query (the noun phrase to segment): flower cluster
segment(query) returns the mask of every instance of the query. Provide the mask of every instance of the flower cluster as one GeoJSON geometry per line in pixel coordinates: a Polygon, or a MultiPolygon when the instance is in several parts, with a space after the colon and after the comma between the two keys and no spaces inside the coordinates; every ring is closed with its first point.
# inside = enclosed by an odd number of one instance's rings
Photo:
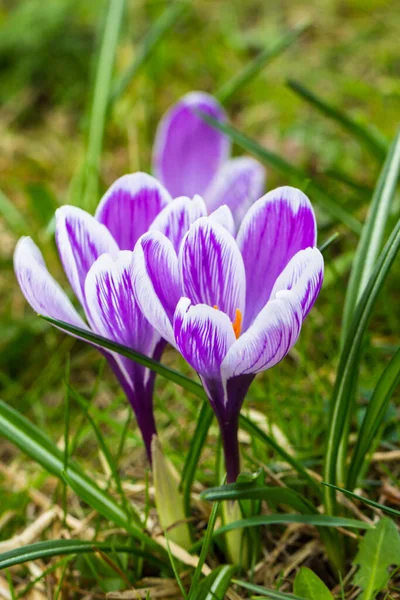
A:
{"type": "MultiPolygon", "coordinates": [[[[235,481],[239,471],[237,435],[240,408],[254,375],[277,364],[297,341],[302,324],[322,287],[323,259],[316,245],[316,221],[310,201],[300,190],[286,187],[276,189],[263,196],[265,174],[262,165],[250,158],[229,159],[230,147],[227,138],[204,122],[199,113],[203,112],[219,120],[226,119],[222,109],[212,97],[198,92],[187,95],[171,108],[159,125],[154,150],[153,176],[142,173],[124,176],[115,182],[102,199],[93,217],[77,207],[65,206],[56,212],[56,241],[64,270],[86,317],[85,322],[67,296],[47,271],[42,255],[30,238],[21,238],[15,252],[15,271],[24,296],[37,312],[94,332],[158,360],[167,342],[173,345],[199,374],[220,426],[229,481],[235,481]]],[[[118,354],[100,348],[120,382],[134,410],[151,462],[151,440],[156,431],[152,405],[154,373],[118,354]]]]}

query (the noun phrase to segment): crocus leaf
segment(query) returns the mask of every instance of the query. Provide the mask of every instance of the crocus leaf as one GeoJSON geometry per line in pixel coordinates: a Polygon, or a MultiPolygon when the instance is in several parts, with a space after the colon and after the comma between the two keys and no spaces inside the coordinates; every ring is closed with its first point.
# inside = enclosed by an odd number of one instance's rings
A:
{"type": "Polygon", "coordinates": [[[288,80],[287,85],[297,94],[316,108],[326,116],[338,123],[356,138],[365,145],[366,148],[379,159],[383,159],[387,150],[387,143],[383,135],[378,131],[362,125],[349,116],[343,111],[331,105],[306,88],[298,82],[293,80],[288,80]]]}
{"type": "MultiPolygon", "coordinates": [[[[400,248],[400,219],[396,225],[382,251],[366,288],[361,297],[356,309],[348,335],[341,354],[331,401],[331,412],[326,442],[324,473],[324,480],[331,484],[336,485],[336,478],[338,454],[347,415],[351,406],[351,395],[354,384],[354,374],[359,359],[360,349],[376,300],[400,248]]],[[[331,488],[325,487],[325,505],[327,514],[333,514],[335,509],[335,491],[331,488]]]]}
{"type": "Polygon", "coordinates": [[[385,517],[380,520],[375,529],[368,532],[360,543],[358,552],[354,560],[354,564],[360,567],[354,576],[353,583],[363,589],[363,594],[360,600],[371,600],[376,597],[377,593],[385,588],[389,580],[389,572],[388,570],[391,565],[400,566],[400,535],[395,524],[391,519],[385,517]]]}
{"type": "Polygon", "coordinates": [[[264,597],[270,598],[272,600],[310,600],[306,597],[296,595],[268,589],[261,586],[245,581],[237,580],[235,579],[231,582],[245,589],[258,594],[264,597]]]}
{"type": "Polygon", "coordinates": [[[279,56],[294,43],[303,32],[309,27],[309,23],[302,24],[285,34],[274,43],[263,50],[250,62],[242,70],[237,73],[218,90],[215,94],[216,98],[223,104],[227,102],[235,93],[250,81],[271,61],[279,56]]]}
{"type": "Polygon", "coordinates": [[[357,482],[357,477],[368,458],[368,451],[379,430],[385,415],[391,398],[393,393],[400,382],[400,346],[383,372],[375,388],[372,396],[368,404],[357,439],[356,445],[353,453],[349,469],[347,481],[347,486],[350,490],[354,489],[357,482]]]}
{"type": "Polygon", "coordinates": [[[30,561],[69,554],[80,554],[93,553],[99,550],[103,552],[110,552],[127,553],[137,557],[143,558],[150,563],[160,567],[165,567],[166,563],[162,561],[153,555],[138,548],[117,543],[113,544],[93,541],[65,540],[53,540],[49,541],[43,541],[28,545],[0,554],[0,570],[30,561]]]}
{"type": "Polygon", "coordinates": [[[185,389],[201,399],[206,399],[204,390],[200,384],[188,378],[177,371],[163,365],[147,356],[135,351],[128,347],[98,335],[90,331],[79,328],[62,321],[45,316],[40,315],[43,319],[65,331],[74,334],[83,339],[96,345],[120,354],[146,367],[164,377],[180,385],[185,389]]]}
{"type": "Polygon", "coordinates": [[[297,574],[294,581],[294,592],[296,595],[303,596],[309,600],[333,600],[333,596],[327,587],[315,573],[310,569],[306,567],[302,567],[297,574]]]}
{"type": "Polygon", "coordinates": [[[361,223],[354,217],[350,214],[327,193],[326,190],[314,181],[310,181],[307,173],[287,162],[285,159],[262,146],[232,126],[224,122],[220,122],[201,112],[200,116],[213,127],[220,130],[228,136],[243,149],[253,155],[262,162],[271,166],[287,178],[289,182],[296,186],[301,186],[307,180],[307,193],[336,219],[344,224],[351,230],[360,235],[362,228],[361,223]]]}
{"type": "Polygon", "coordinates": [[[233,575],[236,569],[235,565],[221,565],[215,569],[204,579],[201,582],[194,590],[194,594],[189,596],[189,600],[223,600],[227,591],[233,575]]]}
{"type": "Polygon", "coordinates": [[[384,505],[354,493],[346,489],[326,483],[327,482],[322,482],[323,485],[326,485],[362,502],[389,514],[399,517],[400,515],[400,511],[384,505]]]}

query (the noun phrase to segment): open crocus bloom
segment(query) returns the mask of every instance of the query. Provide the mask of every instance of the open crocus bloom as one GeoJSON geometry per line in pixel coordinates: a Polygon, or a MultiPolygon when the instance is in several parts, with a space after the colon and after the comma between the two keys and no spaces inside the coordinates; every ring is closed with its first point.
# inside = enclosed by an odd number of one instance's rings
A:
{"type": "Polygon", "coordinates": [[[225,455],[228,482],[234,482],[239,472],[239,456],[237,436],[239,414],[242,403],[255,374],[274,366],[287,354],[298,338],[302,323],[315,301],[323,281],[323,258],[316,246],[316,221],[310,201],[299,189],[283,187],[270,192],[253,204],[246,215],[235,239],[224,225],[211,218],[203,217],[194,222],[185,236],[178,253],[169,239],[159,232],[148,232],[139,239],[134,250],[132,268],[136,299],[147,318],[160,335],[174,345],[199,374],[220,425],[225,455]]]}
{"type": "MultiPolygon", "coordinates": [[[[207,212],[202,199],[177,198],[174,202],[166,190],[152,177],[143,173],[123,176],[113,184],[103,197],[94,216],[76,207],[64,206],[56,211],[56,240],[61,260],[70,284],[86,315],[87,324],[75,309],[67,296],[48,271],[40,251],[30,238],[24,237],[18,242],[14,256],[15,271],[20,286],[27,300],[35,311],[84,329],[91,329],[96,333],[158,360],[166,343],[144,317],[135,299],[132,287],[131,269],[132,251],[138,238],[152,227],[164,232],[178,250],[184,235],[193,221],[207,212]]],[[[120,355],[100,349],[104,354],[117,377],[133,408],[150,458],[151,438],[156,431],[152,405],[154,373],[120,355]]],[[[229,211],[219,210],[214,218],[229,225],[229,211]]]]}
{"type": "Polygon", "coordinates": [[[158,180],[162,183],[173,197],[182,196],[193,197],[196,193],[203,197],[210,213],[223,205],[228,205],[234,217],[235,225],[239,225],[249,206],[263,194],[265,187],[265,168],[251,157],[242,157],[230,159],[231,143],[229,138],[205,122],[200,116],[202,112],[218,121],[226,121],[226,115],[217,100],[204,92],[192,92],[185,95],[165,114],[158,127],[153,154],[153,171],[158,180]]]}

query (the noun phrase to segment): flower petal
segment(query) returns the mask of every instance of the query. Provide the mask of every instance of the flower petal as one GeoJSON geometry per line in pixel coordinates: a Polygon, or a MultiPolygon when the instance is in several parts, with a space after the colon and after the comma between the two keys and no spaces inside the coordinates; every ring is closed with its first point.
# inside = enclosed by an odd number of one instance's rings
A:
{"type": "Polygon", "coordinates": [[[56,240],[61,260],[68,279],[80,303],[85,307],[84,286],[87,273],[97,258],[104,253],[114,253],[118,252],[118,246],[107,228],[96,220],[92,215],[79,208],[71,206],[63,206],[56,211],[56,240]]]}
{"type": "Polygon", "coordinates": [[[217,120],[225,121],[226,117],[222,108],[213,96],[200,92],[192,92],[187,94],[171,107],[161,120],[157,130],[153,156],[153,170],[156,176],[165,186],[174,198],[183,195],[192,197],[196,194],[202,195],[220,167],[230,154],[230,139],[206,123],[195,111],[203,112],[217,120]]]}
{"type": "Polygon", "coordinates": [[[50,274],[47,269],[42,255],[39,249],[29,237],[23,237],[18,242],[14,254],[14,267],[17,279],[23,293],[26,299],[34,310],[39,314],[61,320],[72,325],[85,329],[88,329],[87,325],[79,315],[63,290],[50,274]]]}
{"type": "Polygon", "coordinates": [[[232,212],[236,225],[239,226],[244,216],[251,205],[262,196],[265,189],[266,170],[260,163],[254,159],[249,157],[238,157],[225,162],[211,183],[205,194],[206,203],[209,211],[214,210],[224,204],[228,205],[232,212]]]}
{"type": "Polygon", "coordinates": [[[293,256],[299,251],[306,248],[315,246],[316,240],[316,224],[314,212],[310,202],[306,195],[296,188],[286,187],[281,187],[270,192],[253,204],[245,216],[237,236],[237,242],[242,254],[246,272],[247,291],[244,330],[249,327],[271,296],[271,292],[276,280],[293,256]]]}
{"type": "Polygon", "coordinates": [[[315,302],[322,286],[324,271],[324,263],[322,255],[318,248],[314,247],[299,251],[290,261],[276,281],[270,297],[275,298],[278,292],[282,290],[291,290],[297,294],[300,300],[304,319],[315,302]]]}
{"type": "Polygon", "coordinates": [[[200,196],[196,195],[193,199],[183,196],[175,199],[163,209],[155,219],[150,227],[150,231],[160,231],[171,241],[177,253],[178,253],[183,238],[189,229],[191,224],[201,217],[207,215],[207,210],[204,201],[200,196]]]}
{"type": "Polygon", "coordinates": [[[220,368],[228,350],[235,341],[235,337],[229,317],[224,313],[203,304],[192,306],[189,298],[181,298],[177,306],[174,318],[174,331],[177,347],[189,364],[202,376],[211,379],[220,377],[220,368]]]}
{"type": "Polygon", "coordinates": [[[296,341],[300,332],[302,321],[302,311],[300,302],[296,294],[292,291],[280,291],[275,299],[270,301],[259,314],[249,329],[239,337],[237,341],[232,345],[222,365],[221,373],[226,379],[236,376],[260,372],[270,368],[279,362],[289,351],[296,341]]]}
{"type": "Polygon", "coordinates": [[[159,232],[150,232],[141,236],[136,245],[132,257],[132,272],[135,297],[142,311],[148,320],[164,339],[175,345],[175,340],[172,327],[172,321],[176,306],[182,294],[179,280],[178,259],[171,241],[159,232]]]}
{"type": "Polygon", "coordinates": [[[95,215],[99,222],[103,223],[109,230],[118,244],[121,250],[133,250],[137,240],[144,233],[148,231],[150,225],[163,208],[171,202],[172,198],[165,188],[153,177],[145,173],[139,172],[132,174],[126,175],[116,180],[107,191],[100,202],[95,215]]]}
{"type": "Polygon", "coordinates": [[[234,238],[236,233],[236,229],[234,219],[231,211],[227,205],[221,205],[209,215],[209,218],[215,222],[221,224],[234,238]]]}
{"type": "Polygon", "coordinates": [[[225,228],[206,216],[194,222],[182,243],[179,259],[184,295],[191,299],[193,304],[206,304],[212,307],[217,306],[219,310],[226,313],[233,322],[236,316],[236,310],[239,309],[243,315],[245,303],[245,274],[243,261],[240,252],[234,239],[225,228]]]}

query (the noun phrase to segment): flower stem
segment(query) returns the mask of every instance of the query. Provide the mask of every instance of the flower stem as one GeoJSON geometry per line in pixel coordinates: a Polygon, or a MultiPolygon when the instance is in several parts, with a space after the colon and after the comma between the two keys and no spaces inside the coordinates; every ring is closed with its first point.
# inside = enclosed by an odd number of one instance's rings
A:
{"type": "Polygon", "coordinates": [[[220,426],[227,476],[227,483],[235,483],[240,471],[240,458],[238,438],[238,417],[229,421],[224,421],[220,420],[220,426]]]}

